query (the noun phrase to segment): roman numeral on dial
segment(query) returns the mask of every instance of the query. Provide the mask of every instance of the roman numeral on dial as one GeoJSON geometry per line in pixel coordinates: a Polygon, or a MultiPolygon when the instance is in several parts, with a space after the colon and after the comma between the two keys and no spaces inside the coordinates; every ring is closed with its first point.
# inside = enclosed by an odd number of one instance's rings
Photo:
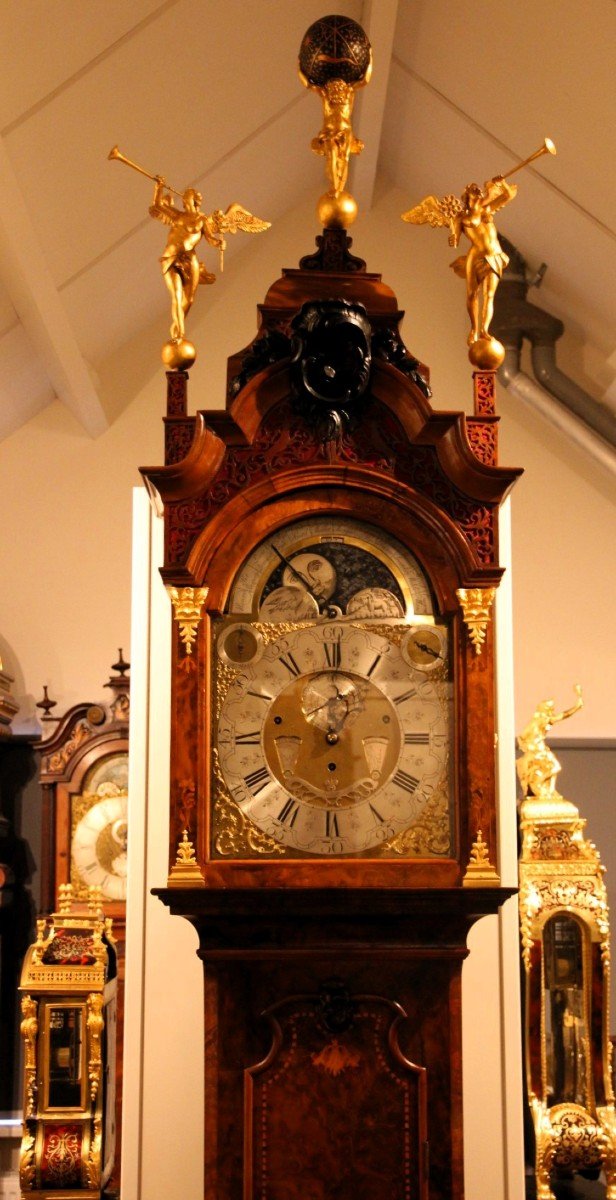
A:
{"type": "Polygon", "coordinates": [[[412,698],[416,696],[417,692],[415,688],[412,688],[398,696],[393,698],[396,705],[399,705],[412,698]]]}
{"type": "Polygon", "coordinates": [[[265,787],[271,781],[271,777],[267,768],[263,766],[258,768],[244,776],[244,781],[251,792],[255,795],[265,787]]]}
{"type": "Polygon", "coordinates": [[[370,678],[379,665],[383,656],[380,652],[375,658],[372,663],[370,667],[366,673],[368,678],[370,678]]]}
{"type": "Polygon", "coordinates": [[[237,734],[235,740],[237,745],[258,745],[260,741],[259,730],[255,730],[237,734]]]}
{"type": "Polygon", "coordinates": [[[297,677],[300,673],[300,668],[297,663],[291,652],[289,650],[287,653],[279,656],[279,661],[289,672],[293,677],[297,677]]]}
{"type": "Polygon", "coordinates": [[[291,798],[289,798],[284,805],[278,815],[278,820],[291,828],[294,826],[300,807],[299,803],[291,798]]]}
{"type": "Polygon", "coordinates": [[[341,664],[341,645],[340,636],[334,641],[324,641],[324,650],[326,663],[329,668],[338,669],[341,664]]]}
{"type": "Polygon", "coordinates": [[[413,794],[419,783],[419,779],[400,769],[393,777],[393,782],[403,789],[411,794],[413,794]]]}
{"type": "Polygon", "coordinates": [[[420,732],[416,733],[404,733],[404,745],[425,745],[429,744],[430,736],[428,732],[420,732]]]}

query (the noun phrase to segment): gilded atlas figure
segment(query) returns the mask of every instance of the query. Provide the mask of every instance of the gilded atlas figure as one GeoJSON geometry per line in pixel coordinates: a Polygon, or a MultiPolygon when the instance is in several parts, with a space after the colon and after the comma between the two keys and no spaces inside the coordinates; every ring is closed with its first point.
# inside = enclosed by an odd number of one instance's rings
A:
{"type": "Polygon", "coordinates": [[[357,217],[357,203],[346,189],[350,156],[360,154],[365,144],[354,135],[351,121],[356,90],[368,84],[372,71],[372,51],[364,30],[352,19],[340,16],[330,16],[315,22],[307,31],[302,41],[299,57],[299,77],[305,87],[320,94],[323,106],[323,126],[311,143],[312,150],[325,158],[329,187],[318,203],[318,213],[324,228],[347,228],[357,217]]]}
{"type": "Polygon", "coordinates": [[[575,685],[577,699],[570,708],[557,713],[553,699],[545,700],[539,704],[527,726],[517,739],[522,755],[517,761],[518,776],[525,795],[540,798],[558,797],[555,787],[557,776],[561,768],[557,758],[545,742],[553,725],[571,717],[583,706],[581,685],[575,685]]]}
{"type": "MultiPolygon", "coordinates": [[[[501,343],[490,335],[489,329],[494,309],[494,300],[498,284],[509,261],[500,244],[493,216],[517,195],[517,186],[508,182],[506,176],[496,175],[481,187],[474,182],[466,186],[460,199],[451,193],[440,200],[433,194],[402,215],[402,219],[412,224],[428,224],[432,227],[448,226],[450,230],[449,244],[456,249],[463,233],[468,239],[471,248],[450,265],[455,273],[466,281],[467,305],[471,328],[468,339],[470,361],[479,370],[497,370],[504,358],[504,349],[501,343]]],[[[508,172],[508,177],[545,153],[556,154],[553,141],[546,137],[543,146],[508,172]]]]}
{"type": "Polygon", "coordinates": [[[185,319],[192,306],[199,284],[213,284],[216,278],[199,259],[196,251],[201,238],[219,250],[221,272],[226,244],[224,234],[240,231],[258,233],[270,228],[270,223],[257,218],[236,201],[224,211],[216,209],[209,216],[201,211],[202,194],[194,188],[188,188],[181,193],[168,185],[162,176],[151,174],[123,155],[116,145],[107,156],[125,163],[154,181],[155,187],[149,214],[170,227],[165,249],[160,261],[163,277],[171,298],[170,341],[163,346],[162,357],[165,364],[170,370],[187,370],[196,358],[195,348],[185,337],[185,319]],[[179,196],[183,207],[179,208],[173,201],[172,194],[179,196]]]}

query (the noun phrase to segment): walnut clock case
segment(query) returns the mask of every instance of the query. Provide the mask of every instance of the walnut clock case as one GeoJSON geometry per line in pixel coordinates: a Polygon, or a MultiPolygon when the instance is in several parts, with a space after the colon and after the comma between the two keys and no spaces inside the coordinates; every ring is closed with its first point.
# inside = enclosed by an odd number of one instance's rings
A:
{"type": "Polygon", "coordinates": [[[165,523],[165,562],[162,573],[174,605],[169,880],[157,894],[198,929],[205,972],[205,1197],[272,1200],[322,1196],[447,1200],[463,1195],[460,982],[468,929],[480,915],[495,912],[511,890],[500,887],[496,833],[494,651],[489,609],[499,579],[498,508],[520,472],[495,465],[494,376],[477,376],[475,416],[432,409],[426,371],[405,349],[398,330],[402,316],[393,292],[351,252],[343,231],[325,230],[317,251],[273,284],[259,310],[259,331],[252,345],[229,359],[227,409],[187,415],[187,375],[169,373],[165,466],[142,471],[165,523]]]}

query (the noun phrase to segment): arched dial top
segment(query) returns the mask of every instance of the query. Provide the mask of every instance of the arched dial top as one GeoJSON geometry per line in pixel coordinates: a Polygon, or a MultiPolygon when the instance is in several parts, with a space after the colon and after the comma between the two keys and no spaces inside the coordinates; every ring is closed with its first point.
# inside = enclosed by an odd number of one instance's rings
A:
{"type": "Polygon", "coordinates": [[[367,523],[335,515],[307,518],[277,530],[254,549],[240,568],[229,597],[228,612],[257,616],[269,622],[308,619],[319,614],[378,620],[416,616],[433,616],[434,608],[427,579],[415,557],[390,534],[367,523]]]}
{"type": "Polygon", "coordinates": [[[255,857],[270,853],[292,857],[453,857],[453,710],[449,627],[436,619],[429,583],[416,558],[395,537],[366,523],[332,515],[302,519],[276,531],[249,553],[232,586],[227,614],[213,622],[216,727],[214,733],[212,857],[255,857]],[[244,830],[242,838],[228,837],[230,828],[244,830]]]}

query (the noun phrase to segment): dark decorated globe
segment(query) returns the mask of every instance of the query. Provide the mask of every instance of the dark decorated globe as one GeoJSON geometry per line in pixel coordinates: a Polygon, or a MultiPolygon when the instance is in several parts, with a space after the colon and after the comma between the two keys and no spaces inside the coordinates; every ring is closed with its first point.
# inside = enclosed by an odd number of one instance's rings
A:
{"type": "Polygon", "coordinates": [[[364,31],[358,23],[348,17],[332,15],[321,18],[312,24],[304,36],[299,51],[299,66],[302,73],[311,85],[320,88],[333,79],[340,79],[349,84],[356,85],[363,81],[370,65],[371,53],[370,43],[364,31]]]}

